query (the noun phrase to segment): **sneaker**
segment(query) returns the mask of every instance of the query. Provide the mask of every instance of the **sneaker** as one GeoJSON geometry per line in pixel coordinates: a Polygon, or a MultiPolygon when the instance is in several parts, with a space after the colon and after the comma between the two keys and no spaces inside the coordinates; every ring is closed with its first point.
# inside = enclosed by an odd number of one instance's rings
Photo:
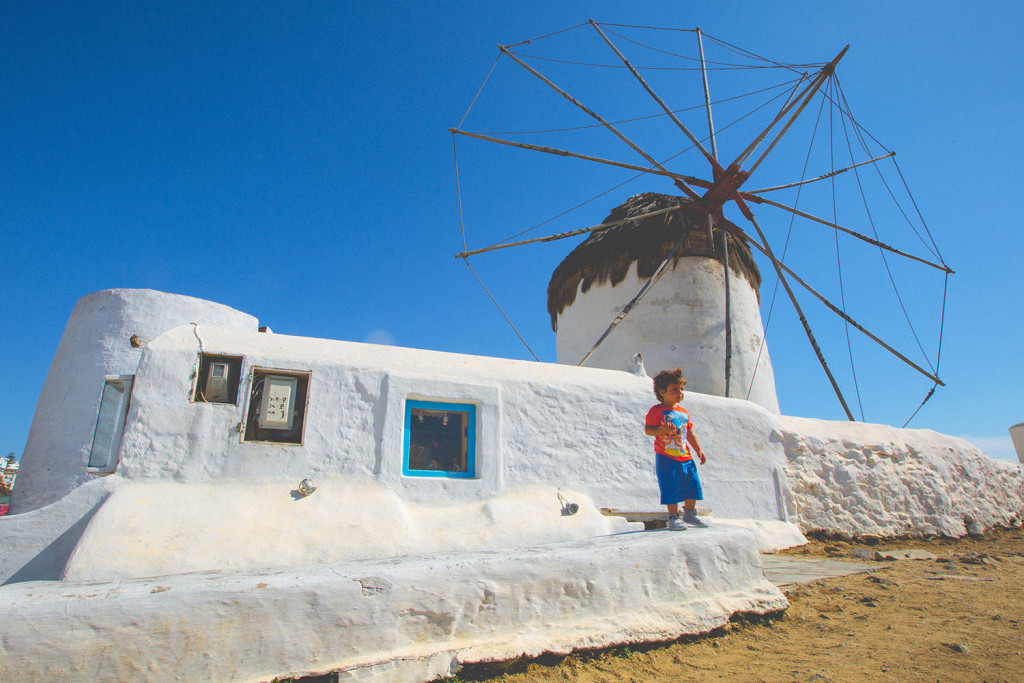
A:
{"type": "Polygon", "coordinates": [[[686,510],[683,519],[686,525],[702,528],[707,528],[709,525],[698,517],[696,510],[686,510]]]}
{"type": "Polygon", "coordinates": [[[687,527],[685,523],[680,518],[678,514],[673,515],[669,515],[667,524],[667,528],[674,531],[685,530],[687,527]]]}

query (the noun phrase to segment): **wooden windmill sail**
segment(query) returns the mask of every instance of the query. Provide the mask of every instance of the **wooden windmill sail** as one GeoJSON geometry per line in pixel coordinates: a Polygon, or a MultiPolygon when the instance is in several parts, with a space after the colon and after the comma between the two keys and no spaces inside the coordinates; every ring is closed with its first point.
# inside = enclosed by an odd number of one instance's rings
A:
{"type": "MultiPolygon", "coordinates": [[[[695,29],[708,133],[700,137],[649,83],[645,73],[657,73],[656,69],[635,65],[620,48],[621,43],[636,46],[642,42],[617,31],[627,28],[590,22],[554,35],[581,31],[592,32],[609,57],[605,62],[584,64],[628,73],[636,87],[629,98],[643,98],[700,156],[710,171],[704,176],[679,172],[665,155],[648,152],[624,127],[555,83],[531,63],[549,65],[570,62],[524,52],[527,46],[535,50],[535,40],[500,48],[500,58],[508,59],[582,114],[627,152],[625,159],[517,140],[510,136],[469,131],[460,126],[449,130],[456,136],[600,164],[671,183],[676,195],[641,193],[613,211],[601,225],[546,237],[507,243],[457,254],[464,259],[491,250],[589,233],[590,237],[557,268],[549,286],[549,310],[553,322],[596,284],[624,282],[625,272],[635,265],[637,291],[627,301],[615,301],[616,314],[601,322],[602,333],[587,329],[594,342],[574,362],[589,364],[622,329],[667,270],[677,271],[680,258],[699,255],[717,261],[723,292],[720,315],[721,351],[713,372],[720,382],[703,382],[712,394],[749,397],[758,372],[768,372],[756,360],[736,387],[736,353],[750,355],[750,331],[745,329],[738,344],[734,338],[737,277],[757,295],[759,273],[749,250],[764,258],[792,306],[815,355],[848,419],[854,419],[853,411],[820,346],[797,293],[798,289],[839,317],[846,330],[855,330],[936,386],[943,384],[938,375],[938,358],[916,361],[851,316],[844,304],[846,288],[837,304],[794,270],[773,247],[757,217],[761,207],[775,209],[872,246],[885,258],[900,257],[947,275],[952,272],[933,248],[931,255],[920,256],[840,223],[835,216],[824,218],[772,197],[771,193],[831,181],[842,174],[892,159],[894,151],[859,159],[811,178],[749,190],[751,175],[772,159],[782,141],[814,102],[831,103],[854,125],[834,73],[848,46],[825,64],[797,66],[764,60],[768,65],[799,74],[770,115],[730,157],[720,161],[702,32],[695,29]],[[730,221],[726,210],[739,213],[730,221]],[[658,225],[675,227],[658,232],[658,225]]],[[[614,363],[604,359],[596,365],[614,368],[614,363]]],[[[761,343],[756,357],[768,359],[761,343]]],[[[711,364],[710,358],[700,357],[699,367],[711,364]]],[[[651,53],[680,55],[652,48],[651,53]]],[[[580,351],[579,342],[573,342],[574,353],[580,351]]],[[[758,402],[771,404],[773,397],[758,402]]]]}

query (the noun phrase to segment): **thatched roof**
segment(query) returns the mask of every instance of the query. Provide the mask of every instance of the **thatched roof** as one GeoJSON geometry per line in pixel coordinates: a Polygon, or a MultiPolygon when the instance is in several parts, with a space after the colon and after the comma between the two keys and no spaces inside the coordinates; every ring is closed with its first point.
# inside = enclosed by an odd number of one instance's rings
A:
{"type": "MultiPolygon", "coordinates": [[[[571,252],[554,271],[548,286],[548,307],[553,329],[557,329],[557,316],[575,301],[578,291],[586,292],[595,284],[618,284],[624,279],[632,263],[637,262],[638,277],[646,279],[651,276],[686,230],[689,234],[671,265],[686,255],[718,258],[708,237],[706,213],[683,197],[652,193],[644,193],[633,196],[613,210],[603,222],[612,222],[674,206],[683,206],[682,210],[627,223],[594,232],[571,252]]],[[[757,293],[762,278],[746,241],[729,234],[729,269],[745,276],[757,293]]],[[[720,240],[719,229],[716,225],[714,240],[720,240]]]]}

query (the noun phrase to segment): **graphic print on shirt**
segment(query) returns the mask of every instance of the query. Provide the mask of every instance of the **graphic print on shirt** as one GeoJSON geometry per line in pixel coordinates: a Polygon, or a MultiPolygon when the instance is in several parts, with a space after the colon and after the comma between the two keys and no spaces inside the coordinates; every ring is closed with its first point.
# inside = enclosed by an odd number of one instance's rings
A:
{"type": "Polygon", "coordinates": [[[665,454],[678,459],[686,459],[690,457],[686,441],[689,419],[687,413],[672,409],[667,409],[662,412],[665,424],[671,425],[675,431],[671,434],[657,437],[665,454]]]}

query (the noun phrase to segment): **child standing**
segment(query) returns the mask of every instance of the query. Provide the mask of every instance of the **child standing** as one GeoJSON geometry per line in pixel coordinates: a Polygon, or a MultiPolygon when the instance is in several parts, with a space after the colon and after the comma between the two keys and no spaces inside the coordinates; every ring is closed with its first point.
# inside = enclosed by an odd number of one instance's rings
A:
{"type": "Polygon", "coordinates": [[[696,511],[696,500],[704,500],[696,465],[693,461],[690,450],[691,445],[702,465],[706,462],[706,457],[693,431],[692,422],[687,411],[677,404],[682,401],[685,384],[681,369],[677,368],[660,372],[654,377],[654,393],[660,402],[648,411],[645,421],[645,434],[655,437],[656,469],[662,504],[666,505],[669,513],[668,528],[672,530],[684,530],[688,525],[696,527],[708,527],[706,523],[698,518],[696,511]],[[680,519],[678,505],[680,501],[684,501],[684,517],[680,519]]]}

